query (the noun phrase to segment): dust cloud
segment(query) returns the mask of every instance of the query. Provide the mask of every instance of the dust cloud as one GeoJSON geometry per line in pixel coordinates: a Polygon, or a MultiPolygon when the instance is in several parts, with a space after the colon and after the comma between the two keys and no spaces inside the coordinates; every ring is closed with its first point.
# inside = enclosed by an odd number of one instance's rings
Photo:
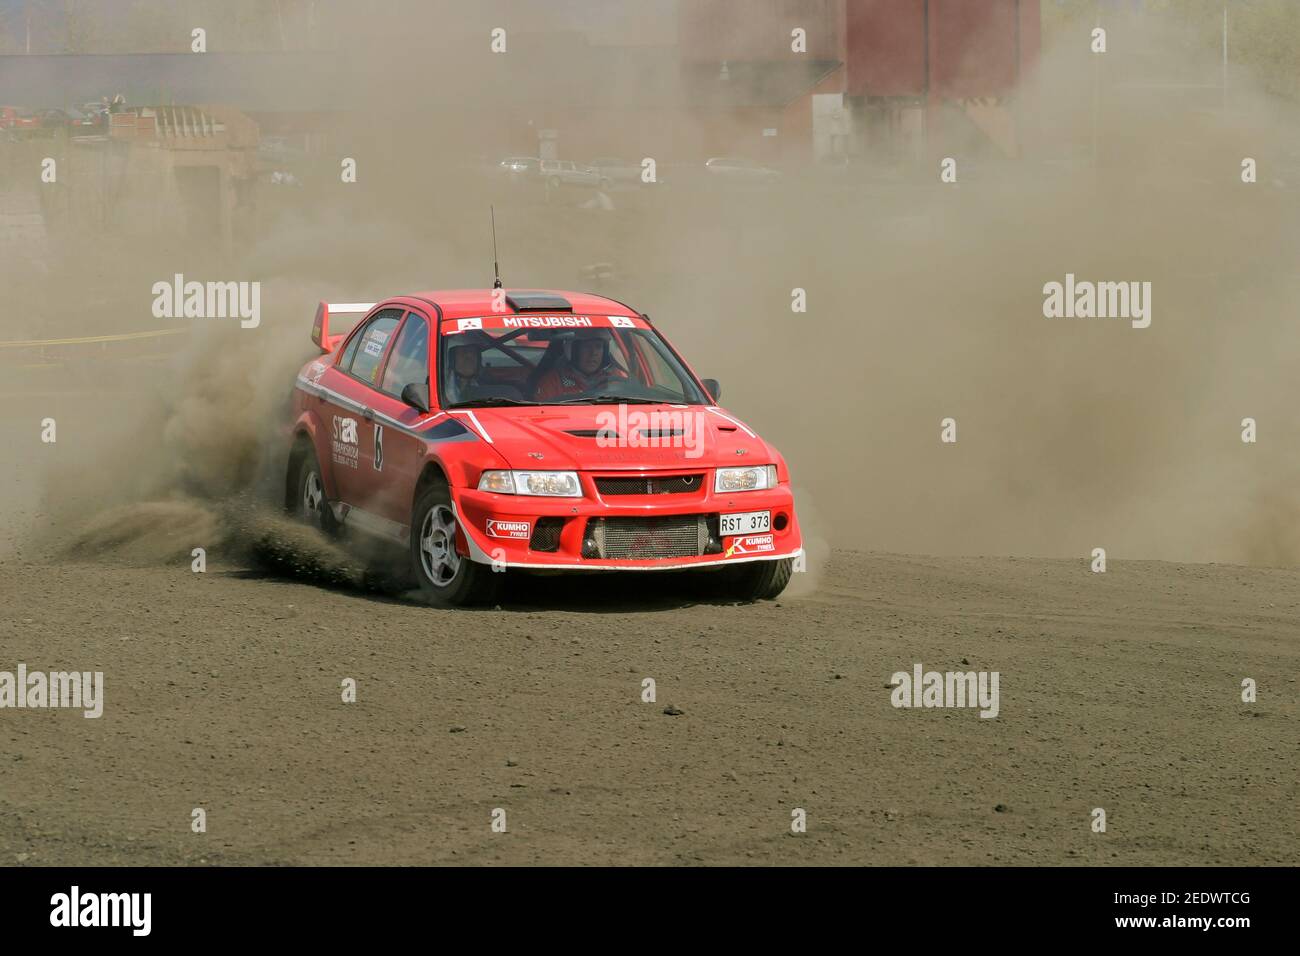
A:
{"type": "MultiPolygon", "coordinates": [[[[35,282],[25,266],[0,339],[70,336],[165,326],[150,315],[150,285],[180,272],[191,278],[262,282],[263,321],[253,330],[229,320],[175,320],[185,343],[160,360],[127,370],[108,362],[15,374],[12,383],[53,382],[51,407],[77,392],[57,453],[40,464],[40,538],[89,553],[169,554],[179,539],[238,537],[244,549],[276,538],[233,517],[274,505],[284,453],[283,414],[296,369],[311,356],[310,325],[318,299],[368,300],[423,289],[490,286],[492,260],[487,208],[495,204],[503,274],[508,286],[598,290],[646,311],[702,375],[723,381],[723,403],[782,450],[794,475],[814,568],[835,548],[900,552],[1082,556],[1101,546],[1113,557],[1279,564],[1300,561],[1300,425],[1293,412],[1300,349],[1295,324],[1300,246],[1300,110],[1259,92],[1249,75],[1234,74],[1226,112],[1212,91],[1174,110],[1156,93],[1101,80],[1078,35],[1058,36],[1014,106],[1024,154],[1007,159],[964,141],[955,106],[938,120],[959,181],[940,183],[937,157],[842,169],[794,168],[764,189],[720,189],[692,166],[663,163],[664,184],[558,201],[496,179],[487,164],[520,151],[499,123],[574,87],[564,62],[546,64],[526,91],[488,81],[493,61],[442,29],[437,6],[403,8],[401,33],[429,38],[429,56],[374,59],[387,18],[356,24],[345,99],[368,107],[339,117],[299,188],[258,187],[258,225],[230,254],[142,224],[65,230],[51,238],[48,272],[35,282]],[[1152,325],[1139,330],[1123,319],[1045,319],[1042,287],[1070,273],[1082,280],[1151,282],[1152,325]],[[339,157],[357,158],[358,182],[339,182],[339,157]],[[1258,160],[1259,183],[1241,183],[1240,161],[1258,160]],[[613,275],[594,289],[588,268],[609,262],[613,275]],[[1258,422],[1259,442],[1241,442],[1242,418],[1258,422]],[[792,289],[807,290],[808,312],[791,312],[792,289]],[[957,442],[940,442],[941,420],[956,419],[957,442]]],[[[1197,57],[1133,17],[1111,27],[1141,37],[1144,75],[1184,74],[1197,57]]],[[[665,145],[623,121],[592,154],[653,158],[665,145]]],[[[622,78],[644,103],[647,77],[622,78]]],[[[41,399],[29,400],[23,414],[42,415],[41,399]]]]}

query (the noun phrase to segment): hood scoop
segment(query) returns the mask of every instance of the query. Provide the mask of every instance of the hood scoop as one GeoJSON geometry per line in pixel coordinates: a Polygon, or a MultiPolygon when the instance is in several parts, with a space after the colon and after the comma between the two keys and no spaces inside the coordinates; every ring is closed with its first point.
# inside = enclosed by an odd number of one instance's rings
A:
{"type": "Polygon", "coordinates": [[[552,312],[572,312],[572,305],[567,299],[551,293],[531,291],[517,291],[506,294],[506,302],[517,312],[533,312],[537,311],[552,312]]]}

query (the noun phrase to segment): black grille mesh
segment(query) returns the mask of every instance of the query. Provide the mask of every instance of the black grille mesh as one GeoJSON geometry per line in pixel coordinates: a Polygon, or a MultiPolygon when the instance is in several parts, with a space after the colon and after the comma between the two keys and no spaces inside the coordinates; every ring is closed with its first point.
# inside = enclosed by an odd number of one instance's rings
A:
{"type": "Polygon", "coordinates": [[[541,552],[555,552],[559,549],[561,531],[565,520],[557,517],[543,517],[536,522],[529,544],[531,550],[541,552]]]}
{"type": "Polygon", "coordinates": [[[595,481],[598,491],[604,496],[637,495],[680,494],[698,492],[702,486],[703,477],[700,473],[683,475],[644,477],[631,476],[597,477],[595,481]]]}

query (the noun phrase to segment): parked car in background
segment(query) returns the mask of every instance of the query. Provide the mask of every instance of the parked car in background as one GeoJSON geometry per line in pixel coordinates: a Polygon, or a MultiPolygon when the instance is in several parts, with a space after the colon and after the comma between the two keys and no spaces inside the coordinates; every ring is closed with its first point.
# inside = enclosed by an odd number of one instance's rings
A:
{"type": "Polygon", "coordinates": [[[609,183],[608,179],[603,179],[599,171],[592,167],[565,160],[541,160],[540,174],[548,187],[575,186],[608,188],[609,183]]]}
{"type": "Polygon", "coordinates": [[[12,106],[0,106],[0,129],[5,129],[17,134],[28,132],[39,128],[39,120],[29,112],[20,108],[12,106]]]}
{"type": "Polygon", "coordinates": [[[38,131],[39,135],[51,136],[58,134],[73,136],[95,135],[107,132],[107,113],[89,114],[75,108],[61,109],[54,108],[39,110],[35,115],[39,124],[38,131]]]}
{"type": "Polygon", "coordinates": [[[72,136],[89,135],[100,135],[107,134],[109,123],[109,113],[105,110],[88,111],[83,109],[74,109],[68,111],[73,121],[72,136]]]}
{"type": "Polygon", "coordinates": [[[721,180],[739,183],[761,183],[777,181],[782,175],[778,170],[763,166],[751,160],[740,158],[717,157],[708,159],[704,165],[708,174],[721,180]]]}
{"type": "Polygon", "coordinates": [[[590,165],[598,174],[601,180],[611,185],[634,184],[639,184],[641,180],[642,168],[639,162],[633,162],[616,158],[603,157],[592,160],[590,165]]]}
{"type": "Polygon", "coordinates": [[[500,161],[497,168],[500,172],[515,178],[529,177],[539,173],[541,160],[536,157],[509,157],[500,161]]]}
{"type": "Polygon", "coordinates": [[[34,114],[38,122],[38,128],[43,135],[52,135],[60,131],[65,132],[69,131],[74,121],[70,113],[61,109],[54,108],[37,110],[34,114]]]}

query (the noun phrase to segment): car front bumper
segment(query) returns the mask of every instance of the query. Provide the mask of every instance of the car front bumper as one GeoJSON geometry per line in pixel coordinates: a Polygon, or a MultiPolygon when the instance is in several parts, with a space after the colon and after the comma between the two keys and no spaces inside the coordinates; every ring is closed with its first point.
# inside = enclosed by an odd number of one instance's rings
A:
{"type": "Polygon", "coordinates": [[[779,485],[771,490],[719,495],[707,489],[697,494],[620,495],[614,500],[589,495],[579,499],[505,495],[460,488],[454,495],[462,550],[471,560],[503,567],[566,570],[669,570],[798,558],[803,553],[801,536],[789,485],[779,485]],[[770,532],[721,536],[718,515],[770,511],[770,532]],[[610,538],[617,537],[619,556],[605,555],[604,536],[596,534],[596,528],[610,528],[610,538]],[[681,553],[683,543],[698,525],[698,544],[693,553],[681,553]],[[540,534],[539,522],[545,521],[547,534],[540,534]]]}

